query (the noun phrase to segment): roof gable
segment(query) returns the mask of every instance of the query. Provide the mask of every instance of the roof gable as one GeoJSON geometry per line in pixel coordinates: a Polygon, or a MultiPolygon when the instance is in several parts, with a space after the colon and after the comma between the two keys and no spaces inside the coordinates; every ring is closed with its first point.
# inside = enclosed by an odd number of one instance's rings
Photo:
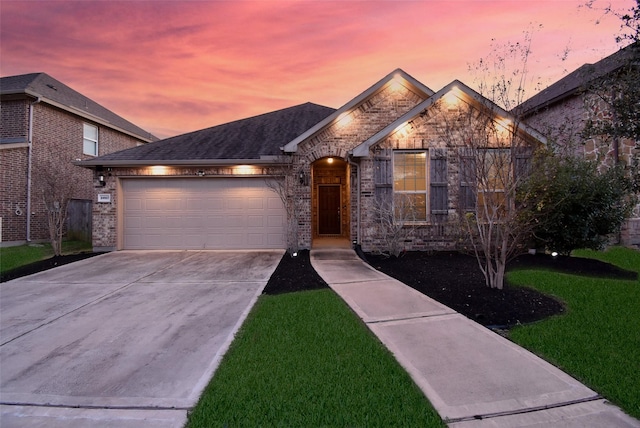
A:
{"type": "Polygon", "coordinates": [[[97,165],[152,165],[156,164],[173,165],[224,163],[236,163],[244,161],[272,160],[281,154],[281,147],[335,111],[335,109],[311,103],[306,103],[295,106],[173,137],[141,146],[110,154],[79,163],[86,166],[97,165]]]}
{"type": "MultiPolygon", "coordinates": [[[[445,97],[452,96],[487,112],[497,117],[517,123],[511,114],[458,80],[455,80],[390,124],[367,140],[354,148],[352,153],[356,157],[365,157],[369,156],[370,148],[402,129],[413,120],[422,115],[431,108],[439,101],[445,97]]],[[[518,123],[518,129],[541,142],[546,142],[545,138],[535,130],[527,125],[522,123],[518,123]]]]}
{"type": "Polygon", "coordinates": [[[361,105],[376,94],[391,85],[398,84],[408,87],[426,97],[433,95],[433,91],[400,69],[396,69],[366,90],[351,100],[320,122],[285,145],[282,150],[289,153],[296,152],[299,144],[308,139],[318,134],[327,128],[338,122],[347,114],[361,105]]]}
{"type": "Polygon", "coordinates": [[[2,77],[0,81],[0,95],[4,96],[19,95],[26,95],[84,118],[127,134],[146,142],[158,140],[155,136],[132,123],[45,73],[33,73],[21,75],[2,77]]]}

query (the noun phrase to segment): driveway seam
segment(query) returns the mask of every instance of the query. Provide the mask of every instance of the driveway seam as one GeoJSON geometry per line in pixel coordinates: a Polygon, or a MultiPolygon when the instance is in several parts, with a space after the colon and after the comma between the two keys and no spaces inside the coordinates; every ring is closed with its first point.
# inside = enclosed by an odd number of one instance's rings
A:
{"type": "Polygon", "coordinates": [[[164,406],[103,406],[81,405],[48,404],[37,403],[5,402],[0,401],[0,405],[13,406],[35,407],[44,408],[59,408],[76,409],[99,410],[150,410],[148,411],[157,410],[165,410],[169,411],[173,410],[188,411],[193,409],[193,406],[188,407],[176,406],[172,407],[164,406]]]}
{"type": "Polygon", "coordinates": [[[195,252],[194,254],[166,266],[162,269],[152,272],[120,287],[96,298],[84,304],[70,310],[37,326],[14,337],[0,344],[1,347],[14,341],[41,328],[52,324],[60,319],[88,306],[103,300],[108,297],[150,276],[168,269],[181,262],[195,256],[199,252],[195,252]]]}

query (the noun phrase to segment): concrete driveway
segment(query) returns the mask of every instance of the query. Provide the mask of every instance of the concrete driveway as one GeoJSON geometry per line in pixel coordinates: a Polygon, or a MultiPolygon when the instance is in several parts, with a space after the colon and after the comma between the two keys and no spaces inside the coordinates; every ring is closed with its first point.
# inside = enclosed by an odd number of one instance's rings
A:
{"type": "Polygon", "coordinates": [[[187,410],[194,406],[235,334],[285,252],[277,251],[124,251],[105,254],[38,274],[0,284],[0,425],[4,428],[14,426],[58,426],[179,427],[185,423],[187,410]]]}

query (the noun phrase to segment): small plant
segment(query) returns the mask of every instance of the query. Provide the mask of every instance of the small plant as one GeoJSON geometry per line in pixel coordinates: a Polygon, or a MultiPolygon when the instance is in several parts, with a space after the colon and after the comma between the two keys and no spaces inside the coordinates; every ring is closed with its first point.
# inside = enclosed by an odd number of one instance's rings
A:
{"type": "Polygon", "coordinates": [[[396,257],[399,257],[405,250],[405,242],[413,237],[415,230],[415,208],[412,203],[410,198],[400,197],[396,197],[392,204],[390,199],[380,198],[376,198],[373,208],[374,228],[376,233],[380,240],[378,246],[373,252],[379,254],[396,257]]]}

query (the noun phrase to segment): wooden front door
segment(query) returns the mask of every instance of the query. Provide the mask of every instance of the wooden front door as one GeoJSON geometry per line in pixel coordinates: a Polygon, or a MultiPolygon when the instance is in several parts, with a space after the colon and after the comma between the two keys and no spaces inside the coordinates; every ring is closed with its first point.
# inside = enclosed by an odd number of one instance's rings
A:
{"type": "Polygon", "coordinates": [[[341,233],[340,191],[340,185],[320,185],[318,188],[318,221],[319,219],[318,231],[320,235],[337,235],[341,233]]]}

